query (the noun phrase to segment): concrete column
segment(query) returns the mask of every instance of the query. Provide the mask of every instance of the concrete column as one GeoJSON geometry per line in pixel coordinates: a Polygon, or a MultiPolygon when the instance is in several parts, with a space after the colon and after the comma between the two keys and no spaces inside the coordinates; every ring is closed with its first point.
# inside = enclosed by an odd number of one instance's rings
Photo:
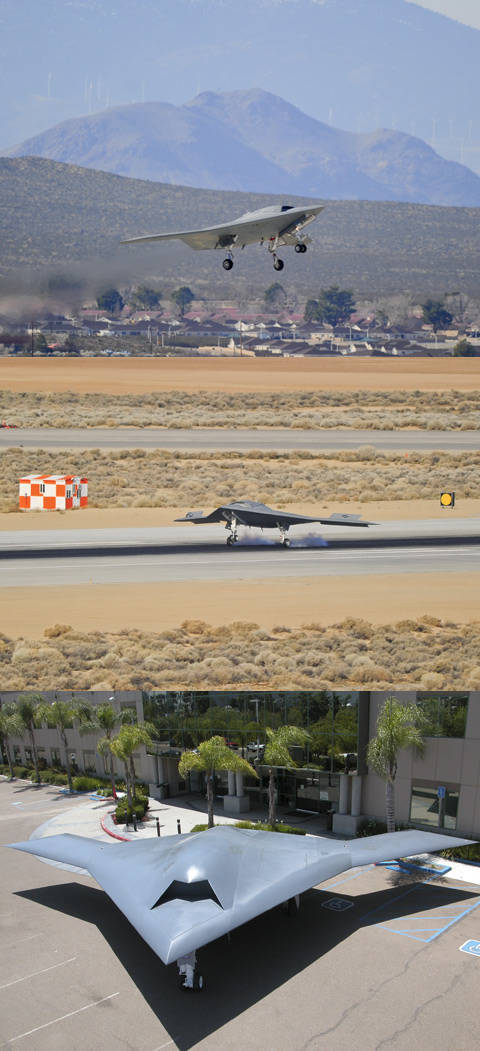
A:
{"type": "Polygon", "coordinates": [[[243,786],[243,774],[237,772],[235,775],[236,788],[236,792],[235,794],[239,797],[243,797],[244,793],[243,786]]]}
{"type": "Polygon", "coordinates": [[[352,816],[357,817],[362,813],[361,807],[362,797],[362,775],[355,775],[351,778],[352,784],[352,790],[351,813],[352,816]]]}
{"type": "Polygon", "coordinates": [[[232,771],[228,771],[228,796],[235,796],[235,773],[232,771]]]}
{"type": "Polygon", "coordinates": [[[164,782],[166,778],[165,777],[164,759],[157,757],[157,770],[158,782],[159,784],[164,782]]]}
{"type": "Polygon", "coordinates": [[[348,813],[349,791],[349,783],[350,779],[348,774],[342,773],[340,777],[339,811],[342,816],[348,813]]]}

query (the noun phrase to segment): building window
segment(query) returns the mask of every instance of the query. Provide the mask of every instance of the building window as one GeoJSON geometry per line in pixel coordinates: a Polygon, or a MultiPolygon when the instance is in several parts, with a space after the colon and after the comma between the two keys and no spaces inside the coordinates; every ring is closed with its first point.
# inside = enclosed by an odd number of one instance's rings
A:
{"type": "Polygon", "coordinates": [[[422,711],[427,721],[428,728],[425,736],[439,736],[451,738],[463,738],[465,733],[468,705],[468,697],[463,694],[446,694],[441,695],[423,694],[417,694],[417,705],[422,711]]]}
{"type": "Polygon", "coordinates": [[[51,756],[51,762],[52,766],[57,768],[61,766],[60,759],[60,753],[59,749],[52,748],[50,752],[51,756]]]}
{"type": "Polygon", "coordinates": [[[426,826],[430,828],[441,829],[452,831],[456,830],[459,795],[459,789],[452,786],[436,785],[430,784],[428,785],[416,785],[412,786],[410,814],[410,822],[415,825],[426,826]]]}

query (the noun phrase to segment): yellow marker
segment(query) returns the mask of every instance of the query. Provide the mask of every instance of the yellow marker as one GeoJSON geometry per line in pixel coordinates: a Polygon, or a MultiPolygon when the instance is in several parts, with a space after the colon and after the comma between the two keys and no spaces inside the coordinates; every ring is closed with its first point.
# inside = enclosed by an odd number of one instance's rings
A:
{"type": "Polygon", "coordinates": [[[442,492],[440,498],[440,503],[442,507],[447,508],[453,508],[455,503],[455,492],[442,492]]]}

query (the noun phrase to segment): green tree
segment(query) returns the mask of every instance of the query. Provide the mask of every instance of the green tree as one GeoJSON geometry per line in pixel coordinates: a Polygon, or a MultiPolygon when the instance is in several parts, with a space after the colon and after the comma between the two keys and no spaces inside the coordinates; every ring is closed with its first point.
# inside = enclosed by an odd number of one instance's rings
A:
{"type": "Polygon", "coordinates": [[[25,694],[18,697],[16,709],[23,727],[23,732],[28,738],[31,748],[35,772],[36,783],[40,781],[37,746],[35,739],[35,730],[38,723],[38,710],[44,703],[43,697],[38,694],[25,694]]]}
{"type": "Polygon", "coordinates": [[[97,305],[99,309],[111,313],[118,313],[123,309],[124,301],[119,291],[114,288],[108,288],[97,295],[97,305]]]}
{"type": "Polygon", "coordinates": [[[285,306],[287,297],[285,290],[279,282],[274,282],[265,290],[264,297],[264,301],[267,308],[275,310],[285,306]]]}
{"type": "Polygon", "coordinates": [[[394,789],[398,763],[398,752],[403,749],[413,749],[418,756],[423,754],[425,745],[424,736],[427,727],[422,711],[415,705],[404,705],[392,697],[385,701],[378,715],[375,737],[368,744],[367,761],[377,775],[384,779],[386,784],[386,810],[387,832],[395,832],[395,793],[394,789]]]}
{"type": "Polygon", "coordinates": [[[352,290],[341,290],[338,286],[334,285],[321,291],[318,301],[318,308],[317,315],[318,319],[334,326],[347,321],[355,308],[355,302],[352,290]]]}
{"type": "Polygon", "coordinates": [[[81,723],[86,723],[91,714],[89,706],[74,701],[68,702],[57,700],[50,704],[46,703],[37,704],[36,715],[39,722],[46,722],[48,726],[56,728],[65,753],[65,764],[67,775],[69,791],[73,791],[71,763],[67,734],[67,730],[72,728],[75,718],[81,723]]]}
{"type": "Polygon", "coordinates": [[[83,732],[94,732],[99,730],[103,731],[104,735],[101,739],[97,741],[97,751],[104,758],[109,758],[109,771],[113,798],[116,798],[115,778],[114,769],[114,758],[110,746],[114,731],[123,721],[123,713],[116,710],[111,703],[107,703],[93,707],[89,713],[88,717],[83,722],[82,728],[83,732]]]}
{"type": "Polygon", "coordinates": [[[439,329],[445,328],[453,321],[453,315],[446,309],[442,300],[428,298],[425,302],[421,304],[422,312],[425,322],[432,325],[435,332],[439,329]]]}
{"type": "Polygon", "coordinates": [[[304,320],[307,322],[318,321],[318,300],[316,300],[311,298],[307,300],[304,313],[304,320]]]}
{"type": "Polygon", "coordinates": [[[155,732],[155,727],[147,723],[134,725],[124,724],[115,738],[109,740],[108,746],[116,757],[120,759],[124,764],[127,795],[127,808],[132,809],[135,792],[136,775],[134,763],[134,752],[142,745],[151,746],[153,743],[152,736],[155,732]]]}
{"type": "Polygon", "coordinates": [[[134,289],[129,298],[130,305],[136,309],[145,310],[158,308],[161,300],[161,296],[159,292],[145,285],[140,285],[134,289]]]}
{"type": "Polygon", "coordinates": [[[182,754],[179,764],[179,773],[183,778],[192,770],[204,771],[207,776],[208,828],[214,827],[214,778],[216,770],[226,770],[251,776],[258,777],[257,773],[249,763],[226,745],[223,737],[214,736],[199,744],[198,752],[186,751],[182,754]]]}
{"type": "Polygon", "coordinates": [[[183,317],[186,311],[195,298],[194,294],[188,286],[182,286],[178,289],[173,291],[171,295],[171,300],[175,303],[179,310],[181,317],[183,317]]]}
{"type": "Polygon", "coordinates": [[[24,732],[24,725],[18,714],[15,703],[3,705],[0,709],[0,743],[5,754],[9,768],[10,778],[14,778],[13,765],[10,744],[10,738],[15,737],[21,737],[24,732]]]}
{"type": "Polygon", "coordinates": [[[275,800],[276,788],[274,767],[293,767],[297,765],[290,755],[289,748],[293,745],[304,745],[309,739],[309,734],[299,726],[282,725],[276,730],[266,727],[267,741],[264,754],[263,762],[269,766],[269,784],[268,788],[269,810],[268,823],[274,826],[276,822],[276,804],[275,800]]]}
{"type": "Polygon", "coordinates": [[[453,356],[459,356],[463,357],[466,356],[471,357],[476,356],[476,350],[473,344],[469,342],[466,338],[458,341],[454,347],[453,352],[453,356]]]}

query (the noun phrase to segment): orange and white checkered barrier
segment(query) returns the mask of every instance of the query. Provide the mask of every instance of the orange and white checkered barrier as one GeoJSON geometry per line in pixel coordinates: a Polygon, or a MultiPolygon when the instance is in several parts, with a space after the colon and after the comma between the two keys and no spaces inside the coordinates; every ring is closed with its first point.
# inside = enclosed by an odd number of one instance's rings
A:
{"type": "Polygon", "coordinates": [[[88,480],[79,476],[63,475],[30,475],[19,480],[19,509],[24,510],[64,510],[88,506],[88,480]]]}

